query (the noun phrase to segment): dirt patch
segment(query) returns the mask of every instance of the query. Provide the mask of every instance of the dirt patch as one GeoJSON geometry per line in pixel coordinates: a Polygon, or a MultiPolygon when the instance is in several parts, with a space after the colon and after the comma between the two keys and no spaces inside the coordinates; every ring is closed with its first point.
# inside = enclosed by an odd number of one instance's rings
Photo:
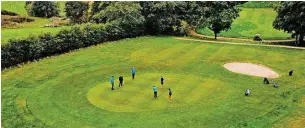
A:
{"type": "Polygon", "coordinates": [[[279,77],[279,74],[271,70],[271,69],[264,66],[259,65],[250,63],[245,63],[234,62],[230,63],[224,64],[224,67],[229,70],[236,73],[246,74],[246,75],[262,77],[271,78],[275,78],[279,77]]]}

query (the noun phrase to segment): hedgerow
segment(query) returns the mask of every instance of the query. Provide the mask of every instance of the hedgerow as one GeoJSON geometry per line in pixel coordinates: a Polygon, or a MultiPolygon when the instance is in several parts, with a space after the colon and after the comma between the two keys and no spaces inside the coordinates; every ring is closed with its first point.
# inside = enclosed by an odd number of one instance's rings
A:
{"type": "Polygon", "coordinates": [[[135,37],[140,36],[144,34],[144,30],[139,30],[139,29],[131,31],[122,24],[86,24],[84,25],[78,25],[73,27],[69,29],[64,29],[55,35],[51,35],[50,33],[43,34],[39,36],[31,36],[25,39],[12,39],[8,41],[7,45],[3,45],[1,48],[2,52],[1,53],[2,61],[1,59],[2,69],[3,69],[30,61],[38,60],[45,57],[59,54],[69,52],[69,51],[102,43],[108,41],[112,41],[127,38],[135,37]]]}

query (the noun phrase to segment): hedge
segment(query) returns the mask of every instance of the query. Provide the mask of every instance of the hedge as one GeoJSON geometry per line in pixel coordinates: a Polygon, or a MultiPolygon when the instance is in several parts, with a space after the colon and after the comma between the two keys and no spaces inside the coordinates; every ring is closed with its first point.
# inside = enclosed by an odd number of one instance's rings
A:
{"type": "Polygon", "coordinates": [[[3,69],[30,61],[38,60],[45,57],[59,54],[68,52],[72,50],[89,46],[94,45],[108,41],[113,41],[125,38],[128,38],[140,36],[144,34],[144,30],[140,29],[132,30],[119,24],[86,24],[81,26],[75,26],[69,29],[64,29],[55,35],[51,35],[50,33],[43,34],[39,36],[31,36],[25,39],[13,39],[9,40],[7,44],[1,47],[2,52],[1,53],[1,62],[2,66],[1,69],[3,69]]]}
{"type": "Polygon", "coordinates": [[[5,15],[14,16],[18,16],[20,14],[17,14],[17,13],[5,10],[1,10],[1,15],[5,15]]]}

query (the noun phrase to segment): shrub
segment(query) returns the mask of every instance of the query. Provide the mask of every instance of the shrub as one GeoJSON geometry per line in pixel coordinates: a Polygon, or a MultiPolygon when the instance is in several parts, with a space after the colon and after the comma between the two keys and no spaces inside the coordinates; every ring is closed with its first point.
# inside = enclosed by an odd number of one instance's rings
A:
{"type": "Polygon", "coordinates": [[[262,41],[262,39],[259,34],[256,34],[253,39],[255,41],[262,41]]]}
{"type": "MultiPolygon", "coordinates": [[[[122,25],[117,23],[118,24],[105,24],[107,25],[99,24],[92,24],[78,25],[73,27],[69,29],[64,29],[55,35],[48,33],[38,36],[31,36],[25,39],[21,39],[17,40],[15,39],[9,40],[7,45],[0,46],[2,51],[1,54],[2,60],[1,59],[2,69],[20,64],[29,61],[37,60],[45,57],[59,54],[71,51],[80,48],[98,44],[107,41],[112,41],[130,37],[135,37],[144,34],[137,31],[129,31],[129,29],[123,29],[122,25]]],[[[143,31],[142,29],[138,31],[143,31]]]]}
{"type": "Polygon", "coordinates": [[[87,21],[88,15],[89,4],[88,2],[78,1],[68,1],[66,2],[65,3],[65,7],[66,17],[68,17],[72,22],[73,23],[82,23],[87,21]]]}
{"type": "Polygon", "coordinates": [[[1,15],[5,15],[14,16],[20,15],[18,14],[17,13],[5,10],[1,10],[1,15]]]}
{"type": "Polygon", "coordinates": [[[26,3],[25,7],[27,11],[30,16],[41,17],[45,17],[49,18],[54,16],[58,16],[59,14],[59,4],[55,2],[49,1],[34,1],[32,2],[26,2],[26,3]]]}

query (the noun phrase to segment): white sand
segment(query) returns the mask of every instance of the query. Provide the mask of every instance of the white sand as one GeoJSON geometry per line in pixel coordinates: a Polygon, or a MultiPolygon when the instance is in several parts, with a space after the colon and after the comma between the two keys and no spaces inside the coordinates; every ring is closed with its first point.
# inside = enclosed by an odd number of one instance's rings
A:
{"type": "Polygon", "coordinates": [[[225,68],[233,72],[238,73],[254,76],[270,78],[276,78],[280,75],[270,69],[266,67],[250,63],[246,63],[232,62],[233,63],[228,63],[224,65],[225,68]]]}

